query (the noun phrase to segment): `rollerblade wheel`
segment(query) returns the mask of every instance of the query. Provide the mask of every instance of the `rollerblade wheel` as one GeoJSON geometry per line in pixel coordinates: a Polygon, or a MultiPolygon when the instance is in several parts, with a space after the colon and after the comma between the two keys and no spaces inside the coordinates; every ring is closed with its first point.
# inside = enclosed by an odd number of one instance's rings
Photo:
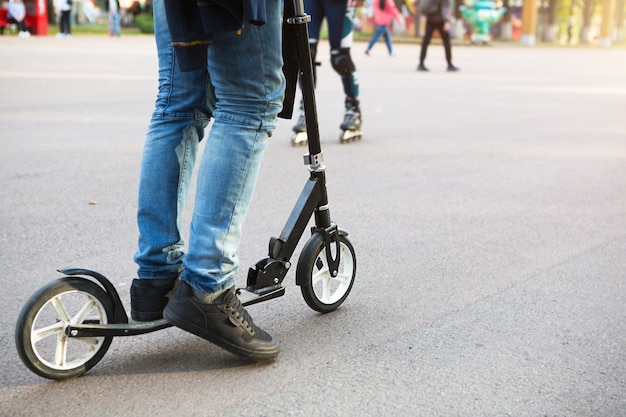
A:
{"type": "Polygon", "coordinates": [[[113,308],[110,298],[99,285],[86,279],[74,277],[65,277],[51,282],[34,293],[24,306],[18,318],[15,333],[17,351],[24,364],[34,373],[45,378],[59,380],[80,376],[99,362],[108,349],[112,341],[112,337],[70,337],[66,335],[66,327],[71,324],[89,323],[94,324],[107,324],[112,316],[113,308]]]}
{"type": "MultiPolygon", "coordinates": [[[[309,307],[316,311],[324,313],[334,311],[344,302],[352,288],[356,274],[356,256],[353,246],[346,236],[342,234],[338,235],[339,243],[338,247],[340,258],[340,262],[335,277],[330,271],[324,239],[320,233],[315,233],[309,240],[303,249],[299,259],[296,272],[301,288],[302,295],[309,307]]],[[[331,252],[332,256],[336,256],[337,247],[336,243],[332,242],[331,252]]]]}
{"type": "Polygon", "coordinates": [[[342,144],[348,143],[356,141],[361,140],[362,136],[362,132],[359,130],[344,130],[340,135],[339,141],[342,144]]]}
{"type": "Polygon", "coordinates": [[[301,132],[296,132],[292,135],[291,140],[291,144],[293,147],[304,146],[307,144],[308,139],[307,132],[305,131],[299,131],[301,132]]]}

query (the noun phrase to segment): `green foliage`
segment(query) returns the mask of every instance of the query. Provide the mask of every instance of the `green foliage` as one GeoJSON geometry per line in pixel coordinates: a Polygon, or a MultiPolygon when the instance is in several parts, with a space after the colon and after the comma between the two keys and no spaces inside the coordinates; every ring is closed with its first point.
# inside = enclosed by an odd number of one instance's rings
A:
{"type": "Polygon", "coordinates": [[[139,29],[142,33],[153,34],[154,30],[153,17],[151,13],[141,13],[135,16],[135,24],[139,29]]]}

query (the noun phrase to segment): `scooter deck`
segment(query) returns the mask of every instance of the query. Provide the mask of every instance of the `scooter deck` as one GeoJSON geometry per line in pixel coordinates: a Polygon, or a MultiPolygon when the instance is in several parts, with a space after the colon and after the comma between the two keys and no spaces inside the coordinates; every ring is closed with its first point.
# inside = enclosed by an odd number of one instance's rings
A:
{"type": "Polygon", "coordinates": [[[81,324],[75,324],[67,326],[65,330],[66,335],[70,337],[107,337],[130,336],[148,333],[173,326],[164,319],[147,322],[130,321],[129,323],[112,323],[106,324],[90,323],[86,322],[81,324]]]}
{"type": "MultiPolygon", "coordinates": [[[[65,332],[68,337],[108,337],[131,336],[149,333],[173,326],[164,319],[154,321],[144,322],[135,321],[130,318],[128,323],[109,323],[105,324],[84,322],[85,323],[70,325],[66,327],[65,332]]],[[[279,297],[285,294],[285,287],[278,286],[263,291],[241,288],[237,289],[239,299],[244,306],[253,304],[279,297]]]]}

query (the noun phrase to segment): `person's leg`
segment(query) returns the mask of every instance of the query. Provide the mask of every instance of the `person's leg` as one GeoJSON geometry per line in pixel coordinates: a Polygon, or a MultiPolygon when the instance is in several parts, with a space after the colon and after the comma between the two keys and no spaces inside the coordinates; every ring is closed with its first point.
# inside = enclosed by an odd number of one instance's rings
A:
{"type": "Polygon", "coordinates": [[[246,25],[240,34],[229,32],[216,34],[208,52],[209,72],[215,93],[216,105],[213,114],[214,119],[199,169],[195,204],[190,234],[189,249],[184,261],[185,269],[181,278],[193,287],[206,293],[213,293],[232,287],[235,283],[234,274],[238,266],[237,250],[241,235],[241,229],[250,204],[267,140],[276,126],[277,116],[281,108],[284,91],[278,0],[267,0],[267,23],[262,26],[246,25]]]}
{"type": "Polygon", "coordinates": [[[204,129],[209,122],[212,105],[205,92],[209,81],[207,70],[181,72],[176,61],[167,25],[163,0],[155,0],[153,6],[155,36],[158,54],[159,76],[159,87],[154,110],[145,140],[140,174],[137,219],[139,230],[138,249],[135,255],[139,279],[133,281],[131,289],[131,314],[135,320],[153,320],[161,318],[163,309],[168,300],[164,296],[172,287],[176,278],[183,269],[184,243],[180,233],[183,210],[195,162],[198,144],[204,135],[204,129]]]}
{"type": "Polygon", "coordinates": [[[353,7],[344,8],[343,15],[343,22],[341,26],[341,39],[338,51],[331,46],[331,55],[336,56],[341,56],[341,62],[335,70],[340,73],[345,94],[348,99],[354,102],[354,106],[358,111],[359,105],[358,101],[359,93],[359,86],[357,70],[351,57],[351,48],[353,41],[354,18],[357,10],[353,7]]]}
{"type": "Polygon", "coordinates": [[[314,83],[317,79],[316,75],[317,73],[317,65],[315,64],[319,40],[321,33],[322,24],[326,16],[326,13],[324,0],[305,0],[304,5],[306,12],[312,19],[307,23],[307,27],[309,36],[309,42],[313,64],[313,69],[314,83]]]}
{"type": "Polygon", "coordinates": [[[426,58],[428,46],[430,42],[434,28],[433,22],[427,20],[424,37],[422,41],[419,62],[418,70],[422,70],[427,71],[427,69],[424,64],[426,58]]]}
{"type": "Polygon", "coordinates": [[[452,63],[451,44],[449,32],[445,30],[444,25],[443,23],[438,29],[441,36],[444,47],[445,55],[448,66],[448,69],[454,68],[453,64],[452,63]]]}
{"type": "Polygon", "coordinates": [[[339,128],[345,131],[359,129],[362,123],[359,98],[359,86],[357,70],[350,53],[353,40],[353,25],[355,13],[355,7],[346,7],[346,2],[336,2],[332,0],[327,0],[327,14],[329,37],[329,41],[331,49],[331,63],[334,70],[340,75],[345,96],[344,103],[345,112],[343,120],[339,128]]]}
{"type": "Polygon", "coordinates": [[[384,35],[389,55],[393,55],[393,46],[391,30],[390,30],[389,26],[384,26],[384,35]]]}
{"type": "MultiPolygon", "coordinates": [[[[316,84],[317,78],[317,69],[316,60],[317,50],[322,24],[325,18],[325,13],[323,0],[304,0],[304,7],[311,19],[307,24],[307,28],[309,37],[309,43],[312,65],[314,84],[316,84]]],[[[301,98],[299,108],[299,115],[297,120],[292,129],[296,134],[306,132],[306,120],[304,110],[304,105],[301,98]]],[[[292,145],[296,145],[305,144],[308,139],[305,134],[292,137],[292,145]]],[[[298,76],[298,82],[301,87],[301,80],[298,76]]]]}
{"type": "Polygon", "coordinates": [[[16,25],[17,29],[20,34],[25,31],[26,31],[26,26],[24,20],[19,21],[12,17],[7,18],[8,22],[16,25]]]}
{"type": "Polygon", "coordinates": [[[428,47],[431,40],[434,29],[434,24],[427,21],[425,31],[424,37],[422,41],[421,48],[420,56],[419,60],[420,64],[424,64],[426,58],[427,52],[428,47]]]}
{"type": "Polygon", "coordinates": [[[274,359],[279,353],[278,344],[273,337],[255,325],[237,297],[234,288],[234,274],[239,264],[236,252],[240,241],[242,225],[247,213],[258,176],[261,161],[268,137],[276,127],[277,116],[282,107],[285,83],[283,75],[280,30],[280,0],[267,0],[267,23],[262,26],[246,25],[240,34],[232,32],[216,33],[208,52],[208,68],[215,98],[214,119],[199,168],[194,211],[191,227],[188,252],[185,256],[181,282],[174,290],[164,311],[164,317],[168,322],[207,340],[233,353],[256,360],[274,359]]]}
{"type": "Polygon", "coordinates": [[[378,25],[371,39],[368,44],[366,51],[366,53],[369,53],[373,46],[378,40],[383,33],[384,31],[384,26],[382,25],[378,25]]]}
{"type": "Polygon", "coordinates": [[[70,10],[62,12],[64,13],[64,34],[69,35],[71,32],[71,10],[70,10]]]}
{"type": "Polygon", "coordinates": [[[120,33],[119,14],[118,12],[109,12],[109,35],[112,36],[119,36],[120,33]]]}
{"type": "Polygon", "coordinates": [[[120,36],[121,34],[121,15],[119,11],[119,9],[115,14],[115,26],[114,24],[115,30],[115,36],[120,36]]]}

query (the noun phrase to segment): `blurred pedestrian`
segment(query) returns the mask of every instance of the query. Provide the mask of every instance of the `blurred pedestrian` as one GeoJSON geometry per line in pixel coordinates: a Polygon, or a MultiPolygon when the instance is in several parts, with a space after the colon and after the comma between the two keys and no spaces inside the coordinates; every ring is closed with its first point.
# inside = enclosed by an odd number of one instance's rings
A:
{"type": "Polygon", "coordinates": [[[10,0],[8,7],[7,18],[8,22],[16,25],[18,29],[19,35],[21,37],[29,37],[30,33],[27,28],[25,20],[26,14],[26,9],[23,0],[10,0]]]}
{"type": "Polygon", "coordinates": [[[374,16],[373,14],[374,23],[378,26],[377,27],[366,49],[365,53],[369,56],[369,52],[382,34],[384,36],[389,55],[393,56],[393,49],[392,36],[390,28],[391,23],[395,19],[398,23],[402,23],[402,16],[398,10],[393,0],[373,0],[372,4],[374,16]]]}
{"type": "Polygon", "coordinates": [[[108,13],[109,31],[109,36],[115,37],[115,36],[119,37],[121,34],[121,24],[120,7],[119,0],[106,0],[106,9],[108,13]]]}
{"type": "Polygon", "coordinates": [[[71,20],[72,0],[58,0],[56,4],[57,9],[59,13],[59,33],[56,37],[67,37],[71,36],[71,20]]]}
{"type": "Polygon", "coordinates": [[[426,27],[425,32],[421,46],[421,50],[419,60],[418,71],[428,71],[424,64],[428,46],[432,37],[434,30],[437,30],[443,42],[447,64],[447,71],[457,71],[460,69],[452,64],[452,60],[451,45],[449,32],[450,28],[449,15],[449,7],[448,0],[422,0],[420,11],[426,18],[426,27]]]}

